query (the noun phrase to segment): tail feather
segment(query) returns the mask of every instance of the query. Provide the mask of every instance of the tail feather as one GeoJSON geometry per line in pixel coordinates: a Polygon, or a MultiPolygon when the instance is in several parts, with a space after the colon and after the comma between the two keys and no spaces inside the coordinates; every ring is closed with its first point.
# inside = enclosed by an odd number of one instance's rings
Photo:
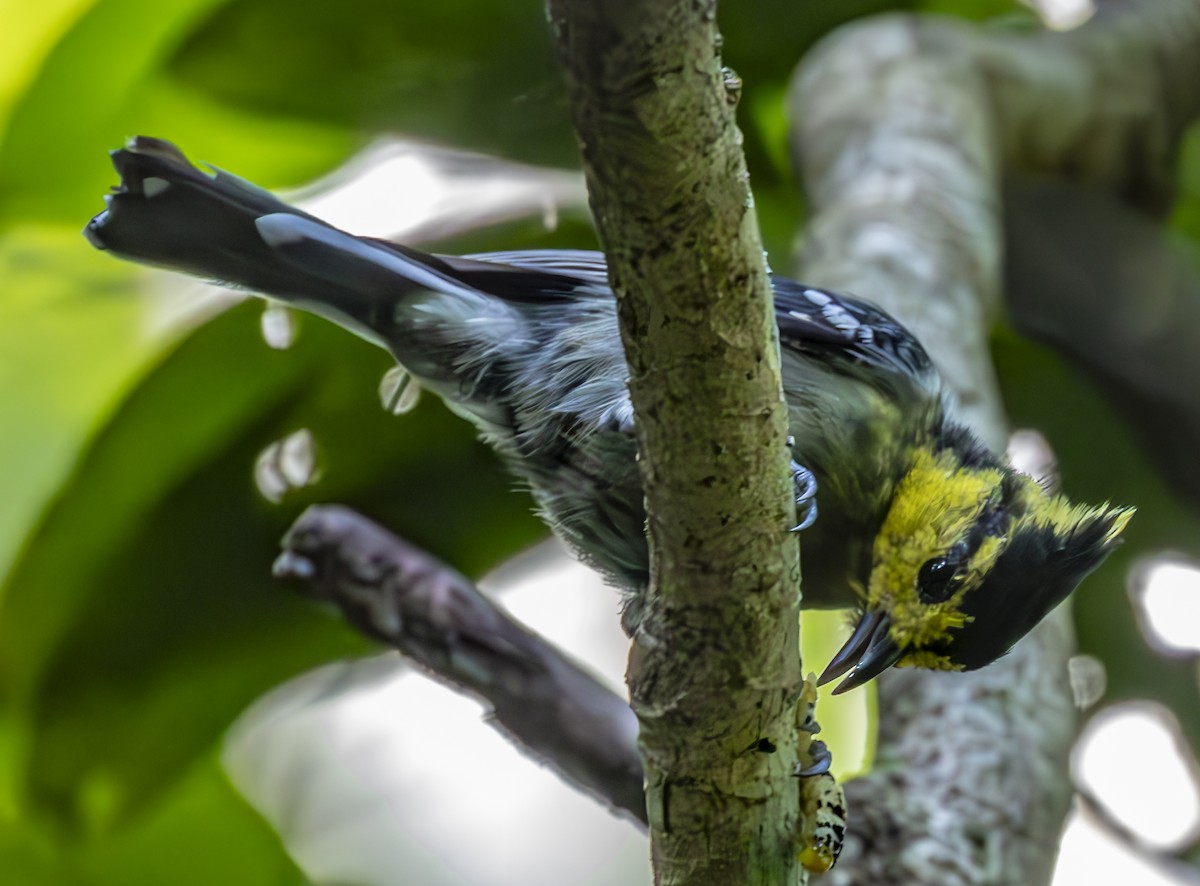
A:
{"type": "Polygon", "coordinates": [[[380,242],[360,238],[301,215],[283,212],[261,216],[254,222],[258,234],[277,259],[294,269],[297,279],[320,291],[316,300],[303,297],[291,299],[300,307],[337,323],[393,352],[399,360],[406,356],[395,348],[406,339],[404,327],[412,321],[399,303],[414,292],[427,291],[473,303],[481,297],[477,289],[464,285],[440,269],[411,256],[412,250],[403,252],[383,246],[380,242]],[[350,297],[337,297],[345,291],[350,297]]]}
{"type": "Polygon", "coordinates": [[[251,289],[287,297],[296,285],[287,269],[274,267],[269,248],[255,233],[255,220],[261,216],[279,211],[312,218],[283,203],[264,190],[225,172],[206,174],[189,163],[173,144],[140,136],[110,155],[122,182],[106,198],[107,209],[91,219],[84,231],[92,245],[132,260],[185,271],[251,289]]]}
{"type": "Polygon", "coordinates": [[[415,250],[389,248],[377,241],[355,237],[277,199],[267,191],[220,169],[209,174],[193,166],[177,148],[162,140],[138,136],[111,156],[122,183],[106,198],[107,208],[88,223],[84,233],[93,246],[138,262],[178,270],[271,296],[328,317],[394,353],[396,304],[413,293],[426,290],[462,296],[468,289],[437,267],[440,262],[415,250]]]}
{"type": "MultiPolygon", "coordinates": [[[[580,282],[568,276],[480,260],[435,256],[398,244],[352,235],[285,203],[251,183],[217,169],[210,174],[195,167],[169,142],[139,136],[111,155],[122,182],[107,197],[107,209],[93,218],[83,232],[94,246],[131,260],[181,271],[273,297],[329,319],[390,352],[426,387],[438,393],[455,409],[472,419],[490,439],[510,439],[514,434],[512,406],[505,400],[525,370],[537,364],[537,324],[527,322],[530,303],[551,302],[573,291],[580,282]],[[535,296],[548,286],[544,299],[535,296]]],[[[547,374],[529,369],[534,378],[547,374]]]]}

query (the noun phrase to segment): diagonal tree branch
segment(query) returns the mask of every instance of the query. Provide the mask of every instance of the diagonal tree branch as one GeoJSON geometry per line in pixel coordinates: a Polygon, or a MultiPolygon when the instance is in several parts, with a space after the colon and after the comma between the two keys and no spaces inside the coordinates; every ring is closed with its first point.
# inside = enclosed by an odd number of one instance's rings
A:
{"type": "Polygon", "coordinates": [[[315,598],[335,604],[354,627],[394,648],[433,676],[491,705],[494,725],[530,755],[555,769],[565,780],[645,824],[642,766],[636,747],[637,723],[626,701],[601,684],[559,650],[512,619],[454,570],[351,510],[338,506],[313,506],[300,516],[283,540],[284,550],[276,562],[276,575],[305,580],[315,598]]]}
{"type": "MultiPolygon", "coordinates": [[[[894,311],[926,344],[971,422],[995,447],[1004,437],[1001,408],[986,347],[990,309],[999,294],[999,156],[983,78],[964,52],[929,53],[924,20],[892,17],[843,32],[800,67],[792,97],[794,143],[813,207],[806,238],[804,277],[816,284],[868,294],[894,311]]],[[[834,883],[911,883],[966,884],[1004,881],[997,871],[1018,872],[1031,883],[1046,879],[1071,792],[1064,776],[1073,716],[1064,663],[1072,641],[1062,613],[1045,621],[1006,658],[978,672],[954,675],[895,670],[880,678],[879,741],[873,772],[846,785],[851,824],[845,853],[829,878],[834,883]],[[1027,824],[1035,840],[1018,836],[1027,824]]]]}
{"type": "MultiPolygon", "coordinates": [[[[1137,16],[1112,13],[1073,34],[1023,36],[980,30],[950,21],[894,16],[843,29],[807,58],[797,73],[791,100],[794,149],[813,210],[806,233],[804,277],[814,283],[871,295],[908,323],[928,346],[971,421],[996,446],[1005,428],[986,349],[988,328],[1000,294],[1001,172],[1005,165],[1076,175],[1142,206],[1161,210],[1169,190],[1170,163],[1182,125],[1197,114],[1196,59],[1200,57],[1200,9],[1185,0],[1139,4],[1137,16]]],[[[1075,729],[1065,665],[1073,642],[1065,607],[1048,619],[1005,659],[977,673],[956,676],[895,671],[880,679],[880,745],[874,771],[846,786],[852,819],[848,847],[831,883],[949,883],[1045,882],[1057,851],[1057,834],[1071,798],[1065,762],[1075,729]]]]}

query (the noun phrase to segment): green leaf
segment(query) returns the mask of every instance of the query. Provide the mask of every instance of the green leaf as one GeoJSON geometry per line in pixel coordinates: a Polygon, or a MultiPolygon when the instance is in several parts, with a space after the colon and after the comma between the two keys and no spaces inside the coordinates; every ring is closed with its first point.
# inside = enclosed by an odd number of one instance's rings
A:
{"type": "Polygon", "coordinates": [[[262,114],[285,115],[363,131],[391,130],[499,155],[574,165],[577,155],[543,4],[538,0],[492,3],[475,0],[444,0],[439,3],[349,0],[336,4],[297,4],[284,0],[243,0],[225,5],[192,34],[173,59],[171,72],[192,86],[262,114]]]}
{"type": "MultiPolygon", "coordinates": [[[[193,87],[263,113],[288,115],[368,131],[388,130],[533,163],[575,166],[579,162],[542,0],[514,0],[506,3],[454,0],[438,3],[346,0],[336,5],[290,3],[286,0],[236,0],[221,9],[182,46],[169,69],[193,87]]],[[[772,96],[780,96],[800,55],[826,32],[853,18],[914,4],[892,0],[851,0],[834,4],[779,3],[772,0],[751,0],[721,7],[720,20],[728,63],[743,77],[748,100],[760,88],[772,96]]],[[[748,151],[758,153],[753,133],[748,133],[748,151]]]]}
{"type": "Polygon", "coordinates": [[[176,47],[221,0],[179,0],[166,4],[145,0],[107,0],[87,10],[49,52],[33,80],[14,103],[0,150],[0,223],[32,220],[70,222],[79,226],[99,209],[97,200],[115,180],[105,154],[133,134],[187,135],[194,151],[232,158],[242,173],[256,177],[268,186],[307,179],[331,167],[352,149],[356,140],[343,129],[295,121],[273,120],[229,110],[171,82],[159,69],[176,47]]]}
{"type": "Polygon", "coordinates": [[[1032,27],[1039,27],[1036,15],[1026,6],[1016,0],[973,0],[969,4],[959,0],[921,0],[916,4],[921,13],[952,16],[978,22],[997,21],[1006,25],[1022,22],[1032,27]]]}
{"type": "Polygon", "coordinates": [[[239,886],[303,886],[307,882],[269,826],[236,793],[224,775],[214,753],[203,756],[157,807],[126,831],[116,835],[107,834],[84,845],[76,868],[81,880],[91,886],[211,886],[215,883],[239,886]]]}
{"type": "Polygon", "coordinates": [[[90,434],[115,406],[121,393],[151,366],[171,340],[170,334],[148,331],[147,297],[135,283],[146,278],[145,273],[96,253],[75,230],[27,229],[0,238],[0,277],[5,283],[0,305],[0,415],[0,463],[3,467],[4,507],[0,509],[0,580],[8,572],[14,557],[48,501],[64,481],[90,434]]]}
{"type": "Polygon", "coordinates": [[[403,419],[389,416],[379,408],[375,385],[388,363],[386,356],[325,323],[306,323],[298,345],[286,353],[270,352],[260,341],[256,304],[222,315],[182,344],[127,400],[93,444],[13,571],[0,624],[0,672],[10,704],[32,716],[28,786],[33,803],[76,828],[101,829],[123,822],[208,749],[241,709],[265,689],[315,664],[364,647],[348,628],[267,578],[279,537],[303,504],[335,499],[359,508],[468,572],[477,573],[543,534],[524,497],[510,494],[510,482],[465,425],[432,401],[403,419]],[[277,508],[254,493],[250,476],[258,450],[302,426],[313,431],[324,455],[325,479],[277,508]],[[89,785],[106,785],[100,806],[90,802],[89,785]]]}
{"type": "Polygon", "coordinates": [[[3,9],[4,28],[0,30],[0,134],[11,105],[23,92],[60,36],[93,4],[96,0],[45,0],[35,3],[5,2],[3,9]]]}
{"type": "MultiPolygon", "coordinates": [[[[276,833],[238,796],[221,771],[215,753],[204,756],[168,794],[133,826],[118,834],[88,835],[63,833],[38,816],[0,820],[0,864],[6,886],[118,886],[211,886],[212,882],[235,886],[302,886],[307,882],[287,854],[276,833]]],[[[103,786],[93,785],[94,802],[102,803],[103,786]]]]}
{"type": "Polygon", "coordinates": [[[1173,211],[1172,224],[1194,241],[1200,242],[1200,124],[1193,124],[1182,139],[1179,158],[1179,194],[1173,211]]]}
{"type": "MultiPolygon", "coordinates": [[[[823,729],[818,737],[834,750],[832,770],[839,781],[869,772],[874,760],[877,723],[876,688],[873,681],[860,691],[834,695],[827,690],[820,691],[816,709],[816,718],[823,729]]],[[[801,646],[805,669],[810,671],[833,659],[848,637],[852,614],[845,610],[811,610],[803,611],[801,621],[801,646]]]]}

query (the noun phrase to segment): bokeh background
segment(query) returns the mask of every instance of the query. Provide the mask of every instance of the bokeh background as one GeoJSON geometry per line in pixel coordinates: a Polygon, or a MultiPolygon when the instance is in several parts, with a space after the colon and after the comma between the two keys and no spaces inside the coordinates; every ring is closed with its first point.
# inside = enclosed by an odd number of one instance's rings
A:
{"type": "MultiPolygon", "coordinates": [[[[290,0],[0,0],[0,882],[7,884],[500,884],[649,882],[644,836],[512,749],[488,727],[483,709],[413,672],[268,576],[280,535],[309,502],[346,502],[478,578],[522,619],[557,639],[619,687],[625,654],[615,595],[549,543],[529,504],[464,425],[427,397],[398,414],[381,384],[389,358],[337,329],[182,277],[122,264],[92,250],[78,233],[115,180],[105,153],[136,133],[171,138],[189,154],[277,190],[346,229],[451,251],[595,244],[562,91],[539,0],[343,0],[337,4],[290,0]]],[[[1200,794],[1197,787],[1200,534],[1195,514],[1153,471],[1120,416],[1060,358],[998,327],[994,349],[1013,425],[1037,429],[1053,445],[1067,492],[1140,506],[1126,545],[1075,599],[1081,655],[1071,664],[1086,725],[1072,765],[1080,799],[1065,836],[1056,882],[1199,883],[1200,794]]],[[[1077,26],[1092,12],[1086,0],[1024,4],[1002,0],[846,0],[838,4],[745,0],[721,6],[726,59],[745,82],[740,116],[764,235],[775,269],[787,269],[803,204],[788,164],[782,99],[796,60],[828,31],[851,18],[897,9],[940,12],[1016,28],[1077,26]]],[[[871,693],[864,690],[821,712],[843,774],[870,765],[871,693]]],[[[1173,224],[1182,240],[1200,241],[1200,134],[1193,132],[1181,159],[1173,224]]],[[[845,616],[805,619],[806,656],[828,658],[845,616]]]]}

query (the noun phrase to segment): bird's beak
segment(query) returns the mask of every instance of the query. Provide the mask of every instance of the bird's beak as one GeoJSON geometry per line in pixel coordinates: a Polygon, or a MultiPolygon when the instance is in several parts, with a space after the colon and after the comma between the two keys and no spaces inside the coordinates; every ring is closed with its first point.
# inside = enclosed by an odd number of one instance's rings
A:
{"type": "Polygon", "coordinates": [[[891,622],[885,611],[869,611],[862,617],[851,636],[824,671],[818,681],[818,685],[824,685],[849,671],[849,675],[833,690],[831,694],[839,694],[866,683],[896,663],[903,655],[903,651],[890,637],[891,622]]]}

